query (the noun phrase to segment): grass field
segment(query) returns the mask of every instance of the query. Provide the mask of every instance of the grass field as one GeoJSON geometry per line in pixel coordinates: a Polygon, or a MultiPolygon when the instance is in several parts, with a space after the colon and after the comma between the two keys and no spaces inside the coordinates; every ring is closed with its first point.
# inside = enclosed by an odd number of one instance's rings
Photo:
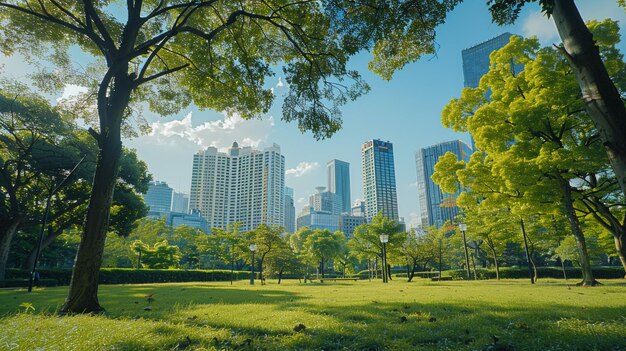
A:
{"type": "Polygon", "coordinates": [[[74,316],[58,317],[54,313],[65,297],[67,287],[38,289],[30,294],[22,290],[0,290],[0,350],[236,350],[260,349],[275,350],[293,349],[342,350],[626,350],[626,281],[603,281],[603,286],[591,288],[568,286],[561,281],[545,280],[534,286],[522,280],[466,282],[462,281],[438,282],[419,280],[417,282],[395,281],[386,284],[364,281],[345,283],[301,284],[296,281],[250,286],[245,282],[195,283],[100,286],[100,299],[107,312],[99,316],[74,316]],[[154,301],[149,304],[145,296],[153,294],[154,301]],[[33,304],[34,311],[19,305],[33,304]],[[149,305],[152,311],[143,310],[149,305]]]}

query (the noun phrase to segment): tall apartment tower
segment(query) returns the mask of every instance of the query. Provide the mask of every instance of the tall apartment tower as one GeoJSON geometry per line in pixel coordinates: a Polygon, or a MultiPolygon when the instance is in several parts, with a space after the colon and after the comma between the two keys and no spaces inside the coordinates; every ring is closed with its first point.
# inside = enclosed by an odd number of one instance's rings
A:
{"type": "Polygon", "coordinates": [[[261,151],[246,147],[240,148],[235,141],[227,153],[218,152],[216,148],[210,147],[195,154],[193,159],[192,180],[190,196],[190,210],[199,210],[201,214],[208,222],[210,228],[227,228],[228,224],[241,223],[241,231],[247,231],[255,228],[261,224],[276,225],[280,226],[284,225],[284,187],[285,161],[280,152],[280,147],[276,144],[261,151]]]}
{"type": "Polygon", "coordinates": [[[384,216],[390,219],[399,220],[398,210],[393,149],[392,143],[374,139],[366,142],[362,146],[363,183],[365,200],[365,217],[368,222],[381,211],[384,216]]]}
{"type": "Polygon", "coordinates": [[[434,172],[434,167],[441,156],[448,152],[454,153],[459,160],[468,161],[472,153],[472,149],[465,143],[459,140],[454,140],[423,148],[416,152],[415,157],[416,161],[418,193],[421,213],[420,212],[422,226],[433,225],[439,228],[448,220],[452,220],[458,215],[459,210],[455,203],[455,199],[459,195],[460,190],[455,194],[443,194],[442,190],[433,182],[431,178],[434,172]]]}
{"type": "Polygon", "coordinates": [[[328,191],[336,194],[340,200],[340,213],[350,213],[351,209],[350,177],[349,167],[349,163],[341,160],[333,159],[327,163],[328,175],[328,191]]]}
{"type": "Polygon", "coordinates": [[[309,206],[315,211],[322,211],[337,215],[341,214],[342,210],[341,211],[342,206],[341,199],[338,194],[329,191],[325,191],[326,187],[320,186],[316,188],[317,192],[309,197],[309,206]]]}
{"type": "Polygon", "coordinates": [[[187,214],[189,211],[189,195],[184,193],[174,192],[173,195],[172,204],[171,208],[172,212],[183,213],[187,214]]]}
{"type": "Polygon", "coordinates": [[[294,193],[293,188],[285,187],[284,204],[284,227],[286,232],[291,233],[295,232],[296,217],[295,208],[294,193]]]}
{"type": "Polygon", "coordinates": [[[158,218],[162,214],[169,213],[171,209],[173,193],[174,193],[173,189],[169,187],[167,183],[163,181],[154,181],[149,184],[147,193],[143,197],[146,204],[149,208],[150,213],[158,218]]]}

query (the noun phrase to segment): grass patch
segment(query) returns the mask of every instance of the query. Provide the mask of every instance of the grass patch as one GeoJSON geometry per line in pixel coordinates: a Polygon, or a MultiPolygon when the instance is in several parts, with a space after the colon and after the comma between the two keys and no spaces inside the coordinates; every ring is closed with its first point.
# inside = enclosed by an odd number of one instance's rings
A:
{"type": "Polygon", "coordinates": [[[39,288],[30,294],[22,290],[0,290],[0,350],[45,350],[209,350],[238,349],[282,350],[286,349],[365,350],[626,350],[626,284],[622,281],[604,281],[605,285],[592,288],[573,287],[556,280],[545,280],[534,286],[520,280],[500,281],[466,281],[434,282],[419,280],[415,282],[396,281],[386,284],[365,281],[316,284],[301,284],[296,281],[250,286],[245,282],[187,283],[100,286],[100,299],[106,310],[105,315],[58,317],[53,314],[64,300],[67,288],[39,288]],[[36,311],[26,311],[22,304],[32,304],[36,311]],[[154,301],[149,304],[145,296],[153,294],[154,301]],[[293,331],[300,324],[305,325],[303,330],[293,331]]]}

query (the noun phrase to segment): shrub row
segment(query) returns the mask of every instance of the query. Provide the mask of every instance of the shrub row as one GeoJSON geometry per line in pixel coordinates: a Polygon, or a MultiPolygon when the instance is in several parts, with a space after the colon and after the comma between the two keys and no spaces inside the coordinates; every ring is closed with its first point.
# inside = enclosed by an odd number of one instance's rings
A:
{"type": "MultiPolygon", "coordinates": [[[[29,283],[29,279],[7,279],[0,282],[0,288],[17,287],[28,287],[29,283]]],[[[39,279],[34,282],[34,286],[43,287],[57,286],[59,282],[55,279],[39,279]]]]}
{"type": "MultiPolygon", "coordinates": [[[[613,279],[624,278],[625,274],[623,267],[613,266],[615,267],[593,267],[593,274],[596,279],[613,279]]],[[[500,270],[500,278],[505,279],[521,279],[529,277],[529,272],[527,267],[502,267],[500,270]]],[[[564,278],[562,268],[556,267],[537,267],[537,273],[539,278],[564,278]]],[[[496,279],[496,272],[492,269],[477,269],[476,273],[479,279],[496,279]]],[[[582,279],[582,273],[580,269],[576,267],[566,267],[565,272],[568,279],[582,279]]],[[[448,276],[454,279],[466,279],[466,270],[448,270],[442,272],[444,276],[448,276]]],[[[471,275],[473,279],[473,269],[471,275]]]]}
{"type": "MultiPolygon", "coordinates": [[[[137,270],[135,269],[113,268],[104,268],[100,270],[99,281],[102,284],[127,284],[150,283],[181,282],[206,281],[227,281],[231,279],[231,270],[168,270],[146,269],[137,270]]],[[[71,278],[72,271],[69,269],[42,269],[38,271],[42,280],[55,280],[58,285],[69,285],[71,278]]],[[[25,270],[12,269],[8,269],[6,273],[7,281],[20,281],[27,280],[29,276],[29,272],[25,270]]],[[[242,271],[235,271],[233,275],[234,280],[248,279],[251,272],[242,271]]]]}

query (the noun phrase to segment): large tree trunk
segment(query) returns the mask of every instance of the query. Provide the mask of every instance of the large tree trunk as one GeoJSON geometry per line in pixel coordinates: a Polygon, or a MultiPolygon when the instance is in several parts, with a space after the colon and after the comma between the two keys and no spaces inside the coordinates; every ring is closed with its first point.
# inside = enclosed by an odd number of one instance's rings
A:
{"type": "Polygon", "coordinates": [[[60,314],[71,313],[97,313],[103,311],[98,300],[98,286],[99,270],[101,266],[114,186],[115,186],[122,147],[121,138],[121,125],[125,109],[128,105],[132,88],[132,81],[133,77],[128,75],[128,65],[120,69],[114,77],[110,94],[107,95],[107,84],[101,84],[99,94],[98,110],[100,121],[100,133],[96,135],[99,147],[99,151],[85,226],[75,261],[67,299],[60,310],[60,314]]]}
{"type": "Polygon", "coordinates": [[[5,280],[6,266],[8,260],[8,256],[12,240],[21,222],[21,217],[15,217],[8,220],[6,224],[0,227],[0,281],[5,280]]]}
{"type": "Polygon", "coordinates": [[[596,46],[591,33],[585,24],[573,0],[555,0],[552,15],[563,44],[565,53],[575,73],[581,89],[587,112],[597,128],[622,191],[626,196],[626,108],[617,89],[611,80],[600,56],[598,47],[596,46]]]}
{"type": "Polygon", "coordinates": [[[575,239],[580,258],[580,262],[583,280],[579,285],[588,286],[593,286],[597,284],[593,276],[593,274],[584,235],[581,228],[573,206],[572,194],[572,190],[567,180],[564,179],[558,175],[559,182],[563,191],[563,197],[565,210],[573,235],[575,239]]]}

